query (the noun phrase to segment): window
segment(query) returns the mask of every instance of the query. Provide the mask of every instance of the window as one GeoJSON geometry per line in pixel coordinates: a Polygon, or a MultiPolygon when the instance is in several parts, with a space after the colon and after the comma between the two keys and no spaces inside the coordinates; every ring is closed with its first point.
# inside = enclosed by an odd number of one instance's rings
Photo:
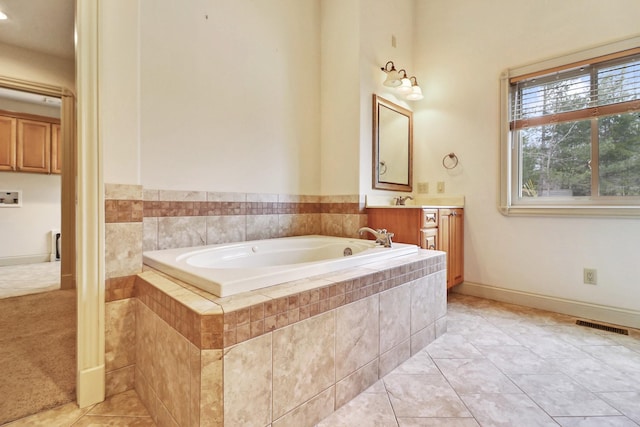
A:
{"type": "Polygon", "coordinates": [[[506,72],[502,82],[505,99],[503,100],[502,177],[501,211],[506,214],[531,214],[574,215],[578,214],[640,216],[640,39],[629,40],[506,72]]]}

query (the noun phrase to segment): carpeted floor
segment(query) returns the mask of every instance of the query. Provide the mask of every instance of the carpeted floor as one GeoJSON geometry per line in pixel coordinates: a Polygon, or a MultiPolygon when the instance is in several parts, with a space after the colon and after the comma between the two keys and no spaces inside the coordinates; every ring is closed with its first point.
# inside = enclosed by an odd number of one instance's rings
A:
{"type": "Polygon", "coordinates": [[[76,290],[57,290],[36,294],[0,299],[0,397],[0,425],[36,412],[73,401],[75,397],[76,343],[76,290]]]}

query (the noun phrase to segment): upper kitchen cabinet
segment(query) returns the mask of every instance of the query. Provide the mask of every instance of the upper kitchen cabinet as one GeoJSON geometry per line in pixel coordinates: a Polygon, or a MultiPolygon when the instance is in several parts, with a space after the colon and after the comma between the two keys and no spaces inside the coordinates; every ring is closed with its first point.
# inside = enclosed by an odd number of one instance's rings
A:
{"type": "Polygon", "coordinates": [[[62,163],[62,151],[60,135],[60,124],[58,119],[18,113],[0,112],[0,171],[12,171],[51,174],[49,173],[60,174],[62,163]]]}
{"type": "Polygon", "coordinates": [[[38,121],[26,120],[18,119],[18,126],[17,151],[17,170],[25,172],[47,173],[51,173],[51,124],[38,121]]]}
{"type": "Polygon", "coordinates": [[[12,171],[16,169],[16,124],[17,120],[15,118],[11,117],[0,116],[0,171],[12,171]]]}

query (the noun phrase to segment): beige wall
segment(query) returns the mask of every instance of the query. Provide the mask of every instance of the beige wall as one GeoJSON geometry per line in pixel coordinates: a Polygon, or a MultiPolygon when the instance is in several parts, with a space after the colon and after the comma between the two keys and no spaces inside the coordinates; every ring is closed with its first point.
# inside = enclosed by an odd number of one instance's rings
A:
{"type": "Polygon", "coordinates": [[[101,131],[104,139],[105,183],[139,183],[151,188],[329,195],[364,193],[371,190],[371,94],[377,92],[396,102],[395,97],[380,84],[384,75],[379,69],[389,59],[412,71],[413,0],[379,1],[304,1],[282,0],[267,4],[244,1],[210,4],[210,8],[161,2],[115,0],[101,5],[101,131]],[[396,35],[397,47],[391,47],[391,35],[396,35]]]}
{"type": "Polygon", "coordinates": [[[75,92],[75,64],[74,60],[68,60],[13,46],[0,43],[0,67],[2,76],[10,77],[28,81],[64,87],[75,92]]]}
{"type": "Polygon", "coordinates": [[[319,1],[277,0],[266,2],[246,1],[195,3],[177,3],[173,1],[141,0],[140,16],[141,175],[143,186],[153,188],[303,194],[317,194],[319,189],[319,7],[319,1]]]}
{"type": "Polygon", "coordinates": [[[99,85],[100,133],[103,149],[104,183],[140,184],[140,84],[139,1],[119,0],[100,1],[100,39],[99,43],[100,57],[99,85]]]}
{"type": "Polygon", "coordinates": [[[447,192],[464,194],[466,198],[465,227],[465,277],[467,281],[513,290],[625,309],[640,310],[638,291],[637,237],[640,233],[640,219],[536,218],[503,217],[497,210],[499,128],[499,75],[505,69],[637,34],[640,3],[633,0],[616,0],[609,2],[593,0],[571,0],[552,2],[520,0],[462,1],[417,1],[416,26],[416,62],[426,98],[419,103],[416,119],[416,179],[430,181],[432,190],[437,180],[445,181],[447,192]],[[461,164],[449,174],[441,165],[442,157],[452,151],[458,155],[461,164]],[[583,285],[583,267],[598,268],[598,286],[583,285]]]}

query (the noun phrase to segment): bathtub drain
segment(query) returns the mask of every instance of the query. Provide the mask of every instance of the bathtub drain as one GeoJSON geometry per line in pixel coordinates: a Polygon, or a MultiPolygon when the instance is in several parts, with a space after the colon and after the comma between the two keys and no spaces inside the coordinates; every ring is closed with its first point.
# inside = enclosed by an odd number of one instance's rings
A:
{"type": "Polygon", "coordinates": [[[348,248],[345,248],[343,252],[343,256],[349,256],[353,254],[352,249],[350,247],[346,247],[348,248]]]}

